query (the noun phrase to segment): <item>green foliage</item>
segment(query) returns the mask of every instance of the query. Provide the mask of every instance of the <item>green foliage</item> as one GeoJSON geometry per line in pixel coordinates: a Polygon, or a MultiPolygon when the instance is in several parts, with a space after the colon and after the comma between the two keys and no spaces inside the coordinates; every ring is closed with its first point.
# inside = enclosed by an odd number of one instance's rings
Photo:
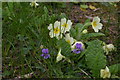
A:
{"type": "MultiPolygon", "coordinates": [[[[88,29],[89,25],[91,28],[91,24],[90,19],[84,20],[86,21],[82,24],[83,23],[78,23],[74,25],[74,22],[70,32],[70,37],[72,37],[78,41],[82,41],[83,42],[85,46],[85,50],[80,53],[81,54],[76,54],[71,51],[71,45],[66,42],[64,38],[65,35],[63,35],[63,39],[58,40],[55,38],[50,38],[49,33],[48,27],[51,22],[53,25],[56,20],[60,21],[62,17],[63,18],[72,19],[66,13],[70,11],[73,5],[70,2],[70,7],[65,5],[69,3],[40,3],[36,2],[40,5],[36,7],[38,8],[32,7],[31,8],[30,3],[18,2],[17,3],[11,2],[7,2],[9,3],[4,2],[2,6],[2,11],[3,11],[2,15],[3,19],[3,29],[2,44],[3,70],[3,74],[2,74],[4,78],[14,78],[20,76],[24,77],[25,74],[30,74],[28,73],[34,72],[35,73],[31,76],[37,78],[44,78],[42,77],[51,78],[79,78],[90,77],[91,75],[98,78],[100,74],[100,69],[103,69],[106,65],[106,57],[102,48],[102,41],[97,40],[93,40],[96,38],[101,36],[105,36],[105,34],[101,33],[90,33],[84,34],[81,32],[85,29],[88,29]],[[58,63],[56,63],[56,59],[58,52],[59,48],[61,48],[62,49],[61,54],[65,56],[66,58],[67,59],[61,61],[58,63]],[[42,48],[47,48],[49,49],[50,58],[49,59],[45,59],[39,55],[43,54],[42,53],[42,48]],[[93,41],[87,42],[91,37],[93,41]],[[64,8],[66,8],[64,13],[64,8]],[[67,62],[70,60],[72,62],[67,62]],[[91,74],[89,76],[89,73],[93,73],[91,74]],[[80,74],[83,73],[82,75],[80,74]]],[[[120,72],[119,68],[120,64],[116,64],[109,67],[111,73],[117,75],[115,74],[120,72]]],[[[88,8],[88,6],[86,5],[82,5],[79,7],[84,8],[88,8]]]]}
{"type": "Polygon", "coordinates": [[[84,9],[88,8],[88,5],[87,5],[83,4],[85,5],[80,5],[81,8],[86,8],[84,9]]]}
{"type": "Polygon", "coordinates": [[[72,55],[70,45],[63,39],[62,39],[58,41],[57,42],[58,49],[61,48],[62,54],[67,57],[72,55]]]}
{"type": "Polygon", "coordinates": [[[98,78],[100,74],[100,69],[104,68],[106,65],[106,55],[105,57],[104,52],[101,45],[101,41],[97,40],[92,41],[87,43],[88,46],[86,50],[85,49],[85,53],[86,63],[88,68],[92,70],[90,71],[94,74],[92,74],[93,76],[98,78]]]}
{"type": "Polygon", "coordinates": [[[87,29],[91,24],[91,23],[89,19],[87,19],[84,24],[84,25],[80,23],[77,23],[75,26],[75,28],[71,28],[71,34],[75,39],[80,40],[81,40],[82,31],[85,29],[87,29]]]}
{"type": "Polygon", "coordinates": [[[81,37],[82,40],[84,40],[96,37],[105,36],[105,34],[101,33],[89,33],[87,34],[83,34],[81,37]]]}
{"type": "Polygon", "coordinates": [[[109,67],[111,74],[113,74],[120,73],[120,64],[116,64],[109,66],[109,67]]]}

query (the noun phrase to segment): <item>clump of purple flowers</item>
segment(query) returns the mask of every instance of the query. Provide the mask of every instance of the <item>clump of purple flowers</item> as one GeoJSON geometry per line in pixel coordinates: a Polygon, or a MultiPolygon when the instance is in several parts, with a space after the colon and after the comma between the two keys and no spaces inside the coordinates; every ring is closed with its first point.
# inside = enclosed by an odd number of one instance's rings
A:
{"type": "Polygon", "coordinates": [[[40,55],[45,59],[51,58],[50,57],[49,50],[47,49],[42,49],[42,53],[44,53],[40,55]]]}
{"type": "Polygon", "coordinates": [[[76,43],[75,48],[73,51],[73,53],[80,54],[78,53],[82,53],[80,52],[84,50],[82,47],[82,44],[80,43],[76,43]]]}

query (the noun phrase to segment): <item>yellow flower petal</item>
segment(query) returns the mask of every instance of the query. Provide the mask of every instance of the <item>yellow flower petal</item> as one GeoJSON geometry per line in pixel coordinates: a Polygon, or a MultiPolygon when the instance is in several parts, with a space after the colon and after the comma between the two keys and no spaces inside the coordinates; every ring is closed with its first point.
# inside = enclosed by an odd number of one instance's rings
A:
{"type": "Polygon", "coordinates": [[[92,9],[96,9],[96,7],[91,5],[89,5],[89,8],[92,9]]]}

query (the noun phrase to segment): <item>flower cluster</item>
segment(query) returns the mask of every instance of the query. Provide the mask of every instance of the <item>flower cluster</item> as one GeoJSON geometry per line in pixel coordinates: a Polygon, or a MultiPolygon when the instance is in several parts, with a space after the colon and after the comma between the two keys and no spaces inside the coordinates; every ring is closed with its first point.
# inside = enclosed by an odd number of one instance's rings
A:
{"type": "Polygon", "coordinates": [[[71,20],[66,20],[66,18],[62,18],[64,19],[61,19],[61,22],[57,21],[54,23],[54,27],[53,24],[49,24],[48,29],[50,30],[49,35],[51,38],[56,37],[59,41],[60,37],[61,39],[63,35],[61,34],[65,34],[68,30],[68,33],[71,28],[72,24],[71,20]]]}
{"type": "Polygon", "coordinates": [[[50,58],[50,54],[49,53],[48,55],[49,51],[48,49],[42,49],[42,53],[44,53],[40,55],[45,59],[46,59],[50,58]]]}
{"type": "MultiPolygon", "coordinates": [[[[49,35],[51,38],[56,37],[58,40],[62,38],[63,34],[65,35],[64,40],[65,38],[65,41],[69,43],[71,46],[72,51],[77,54],[81,52],[81,50],[82,52],[84,48],[84,44],[82,42],[78,42],[72,37],[71,37],[69,32],[71,28],[72,24],[71,20],[66,20],[66,18],[62,18],[61,21],[62,22],[57,21],[54,23],[54,27],[53,24],[49,24],[48,29],[50,30],[49,35]]],[[[83,32],[87,33],[86,30],[83,32]]],[[[59,53],[58,55],[60,55],[59,53]]]]}

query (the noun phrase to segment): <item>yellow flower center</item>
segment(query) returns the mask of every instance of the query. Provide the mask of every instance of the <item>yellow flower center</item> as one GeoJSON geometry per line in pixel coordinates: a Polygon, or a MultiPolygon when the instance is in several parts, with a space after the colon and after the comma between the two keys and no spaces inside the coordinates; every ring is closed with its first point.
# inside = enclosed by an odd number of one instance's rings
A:
{"type": "Polygon", "coordinates": [[[68,26],[68,24],[64,23],[62,26],[67,28],[68,26]]]}
{"type": "Polygon", "coordinates": [[[92,23],[94,28],[95,27],[97,26],[97,22],[95,21],[92,23]]]}
{"type": "Polygon", "coordinates": [[[54,33],[57,34],[61,31],[60,30],[57,26],[55,29],[54,27],[54,33]]]}
{"type": "Polygon", "coordinates": [[[70,40],[65,41],[68,42],[70,45],[70,40]]]}

